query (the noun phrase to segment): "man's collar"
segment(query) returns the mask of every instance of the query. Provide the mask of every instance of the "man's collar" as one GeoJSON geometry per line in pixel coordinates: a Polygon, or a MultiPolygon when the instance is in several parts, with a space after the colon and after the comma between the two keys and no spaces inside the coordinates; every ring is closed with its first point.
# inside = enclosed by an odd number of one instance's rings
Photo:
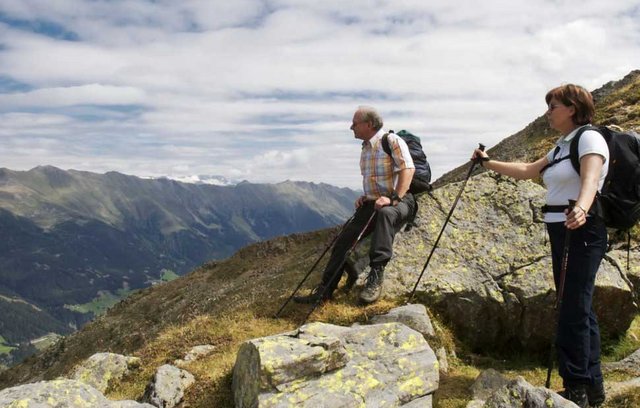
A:
{"type": "Polygon", "coordinates": [[[363,141],[362,143],[364,147],[366,144],[370,144],[372,146],[379,140],[380,140],[385,133],[388,133],[383,129],[385,128],[381,128],[374,136],[367,141],[363,141]]]}

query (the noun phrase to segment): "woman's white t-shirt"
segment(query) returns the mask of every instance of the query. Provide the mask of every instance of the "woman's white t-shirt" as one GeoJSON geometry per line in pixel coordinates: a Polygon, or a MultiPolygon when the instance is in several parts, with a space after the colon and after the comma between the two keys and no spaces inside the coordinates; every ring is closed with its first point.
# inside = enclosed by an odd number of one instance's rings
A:
{"type": "MultiPolygon", "coordinates": [[[[580,176],[573,167],[570,159],[566,159],[546,169],[543,173],[543,181],[547,188],[546,205],[568,205],[568,199],[576,200],[579,194],[581,186],[580,176]]],[[[601,171],[598,187],[598,191],[601,191],[606,176],[608,172],[609,158],[609,151],[606,142],[601,134],[594,130],[586,130],[581,135],[578,147],[578,155],[580,159],[587,154],[597,154],[603,157],[605,161],[601,171]]],[[[556,143],[557,147],[551,150],[546,156],[549,163],[569,155],[571,141],[577,133],[580,127],[565,136],[560,137],[556,143]],[[560,150],[553,157],[558,146],[560,150]]],[[[547,212],[543,221],[547,223],[556,222],[563,222],[567,219],[564,213],[555,213],[547,212]]]]}

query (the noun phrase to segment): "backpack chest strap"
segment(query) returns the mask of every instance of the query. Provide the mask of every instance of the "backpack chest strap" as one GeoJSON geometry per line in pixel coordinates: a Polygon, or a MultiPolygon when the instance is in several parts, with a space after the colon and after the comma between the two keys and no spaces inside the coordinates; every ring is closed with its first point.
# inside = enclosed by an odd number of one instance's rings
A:
{"type": "Polygon", "coordinates": [[[546,165],[540,170],[540,174],[541,174],[547,169],[565,160],[570,159],[570,157],[569,155],[558,159],[555,159],[551,162],[546,165]]]}

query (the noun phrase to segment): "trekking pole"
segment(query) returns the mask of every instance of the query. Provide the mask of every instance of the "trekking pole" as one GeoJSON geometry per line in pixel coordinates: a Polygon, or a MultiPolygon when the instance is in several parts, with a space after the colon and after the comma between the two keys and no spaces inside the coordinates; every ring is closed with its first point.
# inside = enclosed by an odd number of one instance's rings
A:
{"type": "Polygon", "coordinates": [[[280,314],[308,278],[313,271],[328,251],[334,244],[347,225],[352,221],[360,208],[358,208],[354,214],[344,223],[338,232],[331,241],[320,256],[309,270],[305,276],[292,293],[289,297],[282,305],[278,311],[274,316],[274,318],[278,319],[280,314]]]}
{"type": "Polygon", "coordinates": [[[343,267],[347,259],[354,249],[362,237],[369,227],[371,223],[377,212],[378,211],[374,210],[371,215],[363,229],[360,232],[356,238],[351,246],[345,254],[342,261],[335,271],[330,281],[329,279],[329,284],[324,287],[317,301],[313,305],[311,309],[305,317],[301,324],[304,325],[310,316],[315,310],[323,300],[325,295],[332,285],[333,281],[336,277],[338,273],[341,273],[343,267]]]}
{"type": "MultiPolygon", "coordinates": [[[[571,238],[571,229],[566,229],[562,260],[561,266],[561,270],[555,305],[556,317],[556,329],[551,341],[549,358],[548,363],[547,375],[545,385],[546,389],[550,387],[551,373],[552,373],[554,356],[555,342],[557,335],[559,320],[559,316],[561,309],[568,262],[568,258],[571,238]]],[[[576,204],[576,200],[569,200],[569,205],[568,210],[571,211],[576,204]]]]}
{"type": "MultiPolygon", "coordinates": [[[[479,159],[475,159],[472,164],[464,180],[461,188],[447,216],[438,236],[426,261],[415,285],[406,303],[410,303],[415,293],[419,283],[423,275],[427,268],[431,258],[434,252],[438,245],[440,239],[454,211],[468,181],[472,173],[476,166],[479,162],[479,159]]],[[[485,145],[480,143],[478,148],[482,151],[486,150],[485,149],[485,145]]]]}

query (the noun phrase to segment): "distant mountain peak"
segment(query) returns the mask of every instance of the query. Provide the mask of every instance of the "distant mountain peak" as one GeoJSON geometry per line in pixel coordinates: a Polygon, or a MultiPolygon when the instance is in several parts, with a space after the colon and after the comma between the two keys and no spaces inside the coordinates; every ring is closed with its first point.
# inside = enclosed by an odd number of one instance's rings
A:
{"type": "Polygon", "coordinates": [[[38,166],[31,168],[33,169],[28,170],[28,172],[35,172],[54,173],[62,173],[67,172],[64,170],[59,168],[52,165],[38,165],[38,166]]]}
{"type": "Polygon", "coordinates": [[[163,179],[168,179],[176,181],[185,183],[202,185],[203,184],[207,185],[226,186],[230,186],[238,183],[230,180],[223,176],[217,175],[198,175],[176,176],[170,176],[163,176],[158,178],[163,179]]]}

